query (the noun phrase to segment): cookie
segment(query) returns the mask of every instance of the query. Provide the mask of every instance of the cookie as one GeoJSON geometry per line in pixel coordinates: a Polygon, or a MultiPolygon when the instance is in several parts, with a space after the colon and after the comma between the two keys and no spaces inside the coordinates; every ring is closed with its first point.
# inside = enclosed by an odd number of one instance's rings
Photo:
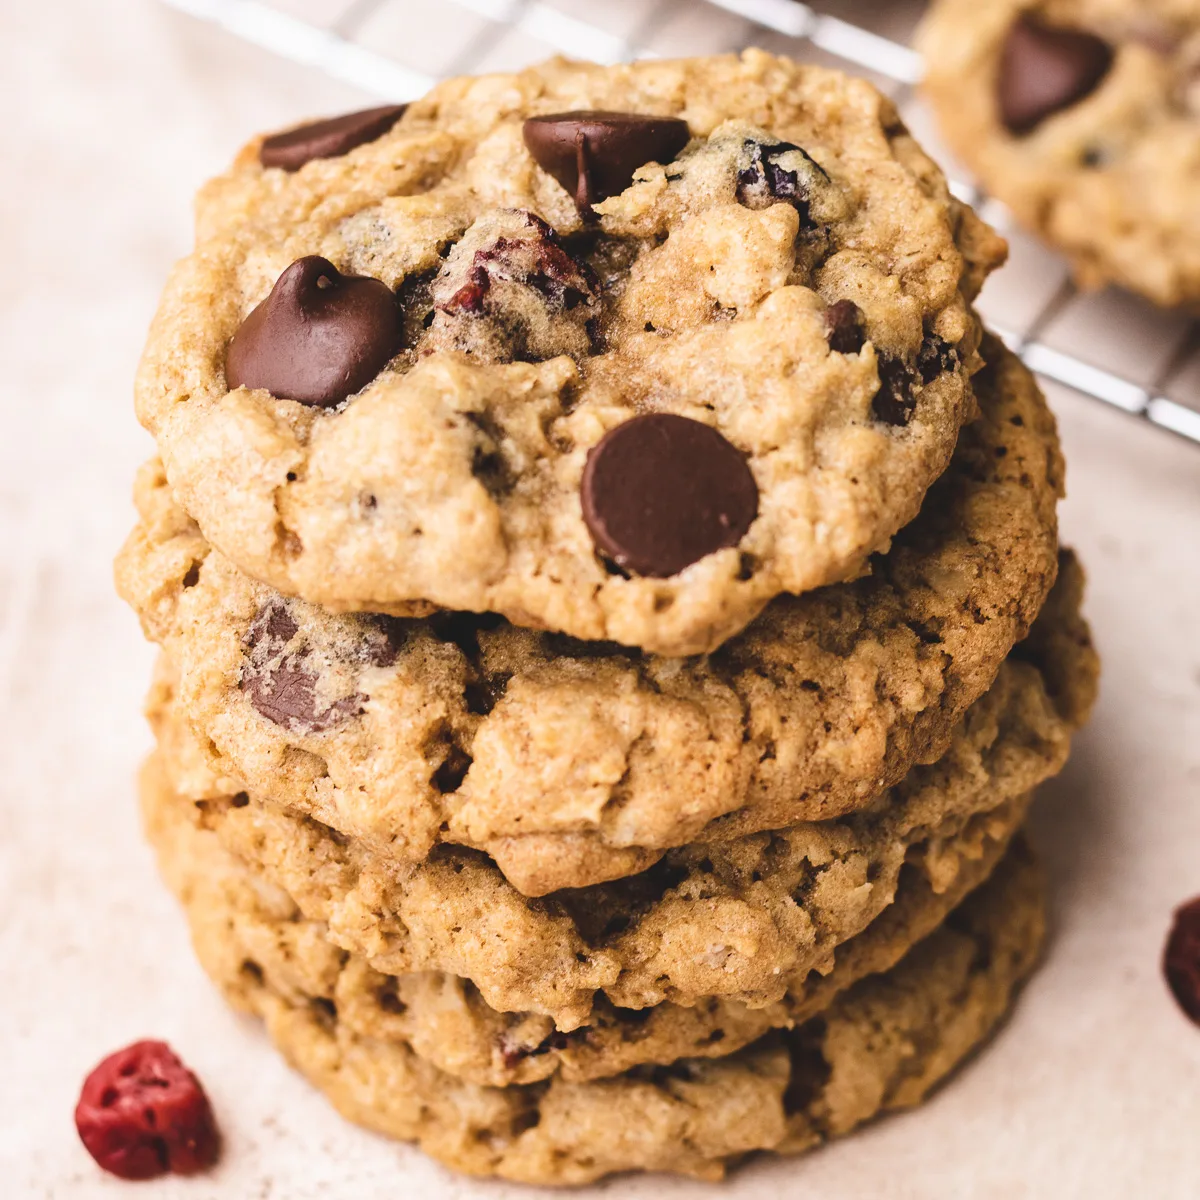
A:
{"type": "MultiPolygon", "coordinates": [[[[968,894],[990,877],[1007,851],[1018,859],[1028,852],[1000,835],[981,841],[977,857],[960,857],[952,880],[944,872],[936,884],[916,865],[903,867],[894,901],[864,931],[836,948],[828,972],[794,973],[781,1000],[761,1008],[711,996],[688,1006],[666,1002],[642,1010],[619,1008],[602,997],[595,1002],[587,1024],[569,1032],[559,1031],[546,1014],[493,1010],[470,981],[438,971],[389,976],[336,944],[323,923],[306,919],[289,894],[270,882],[253,865],[231,853],[204,820],[203,810],[174,793],[161,754],[148,761],[142,779],[142,806],[147,834],[155,847],[163,874],[186,908],[198,957],[214,978],[232,979],[243,973],[285,996],[334,1006],[340,1023],[350,1032],[380,1041],[407,1044],[419,1057],[456,1078],[484,1086],[507,1086],[560,1078],[571,1083],[609,1077],[646,1064],[668,1064],[686,1057],[723,1057],[777,1028],[793,1028],[826,1009],[835,996],[862,978],[892,968],[914,944],[930,934],[968,894]]],[[[1027,797],[1012,807],[1023,812],[1027,797]]]]}
{"type": "Polygon", "coordinates": [[[702,659],[665,659],[523,630],[499,619],[442,614],[416,621],[329,614],[254,582],[214,550],[172,501],[163,473],[152,463],[143,473],[136,496],[143,517],[117,563],[119,587],[180,670],[179,702],[212,757],[212,770],[303,812],[401,862],[422,861],[441,839],[485,849],[518,889],[532,896],[647,869],[671,846],[835,817],[862,807],[919,763],[940,757],[964,711],[987,689],[1013,643],[1026,634],[1058,571],[1055,504],[1062,487],[1062,464],[1052,417],[1030,373],[996,341],[983,346],[991,365],[975,379],[983,416],[964,431],[951,468],[930,494],[926,508],[861,579],[801,597],[780,597],[743,633],[702,659]]]}
{"type": "MultiPolygon", "coordinates": [[[[620,1008],[644,1009],[668,1001],[685,1005],[718,996],[757,1008],[774,1004],[813,970],[827,972],[839,945],[862,932],[893,902],[906,863],[940,893],[953,885],[963,864],[982,856],[990,842],[1006,842],[1022,821],[1029,791],[1062,767],[1080,711],[1059,711],[1034,663],[1013,659],[963,722],[950,753],[936,765],[918,768],[866,810],[849,817],[673,849],[648,871],[618,881],[531,900],[517,893],[488,859],[477,852],[445,845],[424,863],[404,869],[319,824],[244,793],[223,796],[194,764],[199,758],[172,708],[167,677],[156,691],[152,714],[174,790],[186,793],[223,845],[284,891],[307,917],[328,924],[331,939],[386,975],[435,970],[469,979],[492,1009],[541,1014],[566,1033],[590,1022],[597,998],[620,1008]]],[[[1092,653],[1087,641],[1055,639],[1069,657],[1060,672],[1094,684],[1092,653]]]]}
{"type": "MultiPolygon", "coordinates": [[[[1045,933],[1041,880],[1026,853],[1012,854],[992,879],[889,971],[862,979],[835,997],[821,1015],[791,1030],[774,1032],[726,1057],[681,1059],[669,1065],[647,1065],[614,1077],[588,1082],[551,1081],[501,1088],[473,1085],[436,1068],[402,1039],[369,1037],[349,1027],[336,1004],[323,995],[307,995],[292,982],[281,985],[252,965],[262,940],[240,924],[227,932],[235,941],[204,956],[202,962],[233,1005],[261,1016],[280,1051],[350,1119],[393,1137],[417,1142],[427,1152],[459,1171],[532,1183],[584,1183],[621,1170],[670,1171],[713,1179],[754,1151],[801,1154],[881,1113],[915,1105],[989,1034],[1011,1005],[1016,988],[1033,967],[1045,933]]],[[[204,896],[221,868],[207,867],[190,877],[200,888],[194,894],[170,860],[163,864],[190,902],[204,896]]],[[[212,910],[202,902],[187,905],[201,951],[213,950],[205,915],[212,910]]]]}
{"type": "Polygon", "coordinates": [[[937,0],[919,37],[926,63],[926,88],[948,141],[989,190],[1029,226],[1066,255],[1083,285],[1118,283],[1164,305],[1200,306],[1200,203],[1196,202],[1200,167],[1200,4],[1193,0],[1004,0],[983,5],[973,0],[937,0]]]}
{"type": "Polygon", "coordinates": [[[557,60],[515,75],[447,81],[402,114],[361,121],[286,137],[287,162],[256,140],[198,198],[196,251],[173,272],[151,331],[137,382],[137,413],[156,438],[172,490],[212,543],[249,575],[328,609],[409,615],[428,606],[502,614],[516,624],[673,655],[709,652],[746,625],[772,597],[854,577],[913,516],[975,410],[971,389],[980,329],[969,305],[1005,244],[949,195],[944,178],[906,132],[891,102],[862,81],[751,50],[741,56],[603,67],[557,60]]]}

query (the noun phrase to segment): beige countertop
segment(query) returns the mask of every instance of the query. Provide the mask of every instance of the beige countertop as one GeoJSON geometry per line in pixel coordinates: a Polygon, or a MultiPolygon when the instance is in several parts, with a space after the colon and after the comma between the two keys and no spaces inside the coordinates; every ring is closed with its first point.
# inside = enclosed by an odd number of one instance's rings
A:
{"type": "MultiPolygon", "coordinates": [[[[229,1014],[191,959],[182,922],[158,881],[136,825],[132,774],[150,739],[138,715],[152,654],[111,590],[110,560],[131,521],[130,479],[151,446],[131,416],[130,378],[165,270],[187,248],[190,193],[250,131],[356,105],[367,98],[143,0],[71,0],[35,5],[0,6],[6,61],[2,88],[0,230],[7,281],[0,304],[0,748],[0,954],[0,1195],[78,1200],[121,1195],[223,1200],[540,1195],[521,1188],[458,1181],[415,1152],[349,1127],[278,1059],[255,1024],[229,1014]],[[70,1117],[84,1072],[108,1051],[140,1036],[165,1036],[203,1077],[228,1140],[220,1168],[205,1178],[134,1186],[101,1176],[77,1142],[70,1117]]],[[[633,1197],[750,1196],[940,1200],[1200,1197],[1200,1031],[1181,1018],[1162,985],[1157,959],[1173,905],[1200,891],[1200,449],[1060,390],[1053,391],[1071,466],[1063,529],[1092,571],[1088,607],[1105,660],[1104,697],[1065,777],[1045,792],[1036,822],[1053,878],[1054,935],[1047,963],[992,1047],[927,1105],[799,1162],[759,1163],[738,1174],[723,1191],[681,1181],[621,1180],[593,1192],[633,1197]]]]}

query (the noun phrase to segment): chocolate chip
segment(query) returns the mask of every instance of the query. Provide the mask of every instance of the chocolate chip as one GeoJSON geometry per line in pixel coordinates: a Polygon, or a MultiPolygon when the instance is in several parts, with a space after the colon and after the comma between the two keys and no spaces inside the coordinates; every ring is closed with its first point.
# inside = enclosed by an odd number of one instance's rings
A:
{"type": "Polygon", "coordinates": [[[762,209],[779,202],[789,202],[799,211],[802,228],[815,229],[809,210],[811,197],[807,179],[802,179],[799,170],[787,170],[778,160],[789,154],[799,154],[812,173],[817,173],[827,181],[829,176],[803,149],[790,143],[782,142],[767,145],[748,139],[743,146],[749,157],[749,165],[739,171],[737,178],[736,193],[739,203],[752,209],[762,209]]]}
{"type": "Polygon", "coordinates": [[[675,118],[597,110],[579,110],[528,119],[523,129],[525,143],[537,164],[569,191],[581,216],[592,217],[592,206],[627,189],[637,169],[650,162],[671,162],[686,145],[690,135],[686,122],[675,118]]]}
{"type": "Polygon", "coordinates": [[[880,387],[872,402],[875,415],[886,424],[902,427],[909,423],[916,405],[917,393],[921,386],[930,384],[943,372],[955,370],[960,362],[957,349],[937,336],[931,335],[925,339],[917,354],[914,364],[897,357],[880,354],[878,364],[880,387]]]}
{"type": "Polygon", "coordinates": [[[915,370],[901,359],[886,355],[880,355],[878,362],[880,386],[872,402],[872,408],[878,419],[889,425],[903,427],[909,423],[916,404],[914,389],[918,378],[915,370]]]}
{"type": "Polygon", "coordinates": [[[1111,46],[1100,38],[1084,31],[1047,25],[1030,14],[1024,14],[1011,25],[1002,53],[997,84],[997,97],[1002,121],[1008,130],[1017,135],[1028,134],[1047,118],[1073,105],[1093,92],[1111,68],[1114,56],[1111,46]]]}
{"type": "Polygon", "coordinates": [[[1196,897],[1175,911],[1173,925],[1164,950],[1163,969],[1168,986],[1180,1007],[1193,1022],[1200,1024],[1200,897],[1196,897]]]}
{"type": "Polygon", "coordinates": [[[319,676],[307,666],[310,656],[305,650],[288,648],[299,628],[282,601],[272,601],[260,609],[243,638],[246,659],[238,686],[256,710],[269,721],[299,734],[322,732],[360,713],[368,697],[355,693],[322,707],[317,696],[319,676]]]}
{"type": "Polygon", "coordinates": [[[340,274],[331,262],[317,255],[298,259],[281,274],[268,297],[251,312],[232,339],[227,353],[226,374],[228,388],[264,389],[279,398],[322,407],[334,406],[372,381],[400,347],[402,329],[399,305],[390,289],[377,279],[340,274]]]}
{"type": "Polygon", "coordinates": [[[849,300],[838,300],[826,310],[825,318],[828,342],[831,351],[842,354],[851,354],[859,352],[865,343],[865,337],[862,312],[854,302],[849,300]]]}
{"type": "Polygon", "coordinates": [[[265,138],[259,150],[260,163],[266,168],[277,167],[289,172],[297,171],[309,161],[340,156],[359,146],[375,140],[393,127],[407,109],[407,105],[389,105],[351,113],[303,125],[265,138]]]}
{"type": "Polygon", "coordinates": [[[642,576],[669,577],[716,550],[738,544],[758,514],[758,490],[744,456],[717,431],[697,421],[671,414],[658,413],[637,416],[609,431],[589,453],[582,484],[583,515],[597,548],[625,569],[642,576]]]}
{"type": "Polygon", "coordinates": [[[922,344],[917,357],[917,369],[924,384],[932,383],[940,374],[956,370],[960,361],[957,349],[936,335],[930,335],[922,344]]]}

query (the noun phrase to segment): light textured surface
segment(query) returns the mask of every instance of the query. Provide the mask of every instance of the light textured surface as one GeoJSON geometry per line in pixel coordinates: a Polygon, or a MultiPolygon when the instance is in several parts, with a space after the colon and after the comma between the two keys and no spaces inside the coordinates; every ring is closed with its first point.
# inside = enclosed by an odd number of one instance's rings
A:
{"type": "MultiPolygon", "coordinates": [[[[4,6],[0,19],[9,53],[5,95],[25,98],[20,113],[0,124],[0,156],[7,166],[0,220],[11,284],[0,301],[4,437],[0,441],[0,690],[6,767],[0,787],[0,953],[4,954],[0,1167],[5,1197],[90,1200],[152,1194],[155,1200],[392,1200],[535,1200],[544,1193],[458,1181],[423,1157],[347,1126],[276,1058],[258,1027],[230,1015],[194,965],[182,920],[159,883],[138,832],[132,778],[149,738],[137,714],[153,656],[110,584],[110,559],[133,520],[127,485],[150,448],[130,414],[130,378],[164,273],[187,243],[190,195],[248,131],[369,101],[139,0],[98,6],[75,0],[55,6],[4,6]],[[109,1050],[138,1036],[167,1036],[205,1079],[228,1137],[224,1163],[211,1178],[153,1185],[153,1193],[101,1178],[76,1141],[69,1116],[84,1072],[109,1050]]],[[[893,1119],[801,1163],[756,1164],[722,1189],[652,1178],[590,1193],[635,1198],[781,1197],[790,1200],[866,1195],[883,1200],[1007,1200],[1011,1197],[1188,1200],[1200,1193],[1200,1034],[1177,1013],[1159,978],[1157,958],[1173,904],[1200,890],[1200,565],[1194,553],[1200,520],[1200,462],[1193,447],[1057,390],[1054,394],[1071,466],[1063,532],[1091,568],[1088,606],[1107,669],[1100,707],[1063,779],[1042,802],[1041,841],[1055,891],[1051,956],[993,1049],[920,1112],[893,1119]]]]}

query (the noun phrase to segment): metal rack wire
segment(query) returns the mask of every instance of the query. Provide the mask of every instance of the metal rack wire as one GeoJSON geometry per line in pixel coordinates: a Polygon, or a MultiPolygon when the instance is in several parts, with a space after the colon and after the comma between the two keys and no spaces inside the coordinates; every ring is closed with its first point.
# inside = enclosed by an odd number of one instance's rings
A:
{"type": "MultiPolygon", "coordinates": [[[[708,53],[756,44],[801,58],[816,58],[866,73],[890,93],[923,142],[937,139],[914,87],[922,70],[916,53],[897,39],[851,23],[832,11],[833,1],[816,8],[793,0],[162,0],[174,8],[219,25],[236,36],[386,99],[405,101],[423,95],[439,76],[515,67],[556,52],[608,63],[672,53],[708,53]]],[[[1006,295],[992,299],[992,283],[980,303],[986,318],[1036,373],[1200,445],[1200,326],[1181,314],[1165,314],[1123,294],[1079,295],[1058,258],[1015,230],[1005,211],[982,195],[952,161],[946,164],[957,192],[978,206],[1011,237],[1027,276],[1000,275],[1010,280],[1006,295]]]]}

